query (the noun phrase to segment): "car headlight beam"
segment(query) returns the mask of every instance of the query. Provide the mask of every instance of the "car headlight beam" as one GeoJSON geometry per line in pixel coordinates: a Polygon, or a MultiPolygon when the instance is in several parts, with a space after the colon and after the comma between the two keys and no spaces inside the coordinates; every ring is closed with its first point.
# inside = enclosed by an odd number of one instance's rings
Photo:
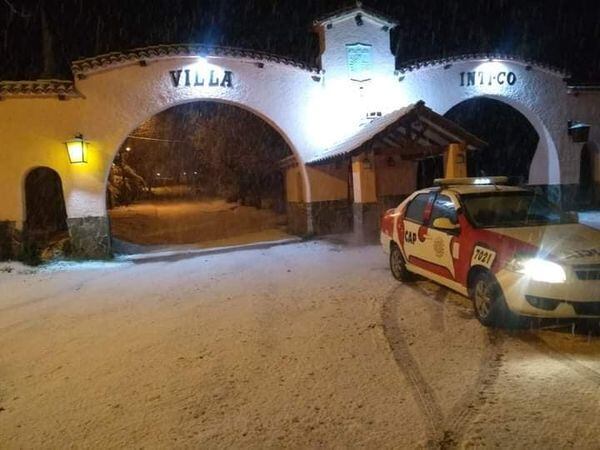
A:
{"type": "Polygon", "coordinates": [[[566,274],[564,268],[558,264],[554,262],[539,258],[531,258],[529,259],[518,259],[511,261],[507,267],[511,270],[522,274],[534,281],[550,283],[564,283],[566,280],[566,274]]]}

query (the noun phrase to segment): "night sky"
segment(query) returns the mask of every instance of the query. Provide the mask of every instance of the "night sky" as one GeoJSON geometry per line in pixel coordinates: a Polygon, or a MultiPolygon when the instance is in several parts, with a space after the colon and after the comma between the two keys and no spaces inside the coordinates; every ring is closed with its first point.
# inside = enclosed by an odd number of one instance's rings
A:
{"type": "MultiPolygon", "coordinates": [[[[77,58],[153,44],[190,42],[234,46],[273,52],[315,65],[318,52],[318,41],[310,32],[312,19],[355,3],[350,1],[336,0],[228,0],[218,1],[182,0],[0,0],[0,79],[33,79],[41,77],[70,78],[69,62],[77,58]]],[[[550,1],[526,0],[365,0],[363,5],[397,19],[399,25],[393,34],[392,46],[399,64],[414,59],[431,58],[475,52],[493,52],[508,53],[569,69],[577,81],[600,81],[600,1],[592,0],[550,1]]]]}

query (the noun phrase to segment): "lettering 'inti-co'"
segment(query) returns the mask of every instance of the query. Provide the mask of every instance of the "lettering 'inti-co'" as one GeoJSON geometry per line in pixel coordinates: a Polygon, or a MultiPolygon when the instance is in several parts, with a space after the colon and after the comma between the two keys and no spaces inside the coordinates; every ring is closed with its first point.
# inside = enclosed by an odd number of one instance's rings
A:
{"type": "Polygon", "coordinates": [[[194,86],[206,86],[215,87],[217,86],[231,88],[233,84],[232,80],[233,76],[232,72],[227,70],[223,71],[221,76],[215,70],[211,70],[206,74],[199,71],[195,71],[187,69],[169,71],[170,76],[173,87],[178,87],[183,86],[187,87],[194,86]]]}
{"type": "Polygon", "coordinates": [[[471,71],[467,72],[460,72],[460,86],[471,86],[480,85],[478,86],[486,85],[491,86],[494,84],[502,85],[507,84],[511,86],[515,84],[517,80],[517,75],[513,72],[506,72],[502,71],[497,73],[478,71],[471,71]]]}

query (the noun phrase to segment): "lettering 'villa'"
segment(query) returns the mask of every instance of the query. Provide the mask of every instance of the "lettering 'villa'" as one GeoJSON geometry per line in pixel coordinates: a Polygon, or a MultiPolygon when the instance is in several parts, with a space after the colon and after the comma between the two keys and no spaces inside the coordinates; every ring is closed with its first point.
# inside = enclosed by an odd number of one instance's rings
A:
{"type": "MultiPolygon", "coordinates": [[[[194,86],[205,86],[206,82],[206,75],[199,70],[193,71],[189,69],[177,70],[169,71],[172,83],[175,88],[179,87],[182,85],[187,87],[194,86]]],[[[232,80],[232,71],[225,70],[223,73],[222,79],[220,79],[215,70],[210,70],[207,82],[207,85],[213,87],[217,86],[230,88],[233,87],[232,80]]]]}

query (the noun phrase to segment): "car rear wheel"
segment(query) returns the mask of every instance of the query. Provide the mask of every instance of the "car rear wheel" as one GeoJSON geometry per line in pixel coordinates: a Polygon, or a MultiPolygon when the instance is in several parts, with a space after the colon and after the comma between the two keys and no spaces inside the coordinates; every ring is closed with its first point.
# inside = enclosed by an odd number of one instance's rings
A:
{"type": "Polygon", "coordinates": [[[390,251],[390,256],[389,260],[390,268],[391,272],[395,279],[399,281],[409,281],[413,279],[412,273],[407,270],[406,266],[405,261],[399,248],[395,243],[392,243],[390,251]]]}
{"type": "Polygon", "coordinates": [[[471,296],[476,317],[485,326],[512,326],[517,316],[510,312],[506,304],[501,288],[495,280],[490,274],[482,272],[476,276],[471,288],[471,296]]]}

